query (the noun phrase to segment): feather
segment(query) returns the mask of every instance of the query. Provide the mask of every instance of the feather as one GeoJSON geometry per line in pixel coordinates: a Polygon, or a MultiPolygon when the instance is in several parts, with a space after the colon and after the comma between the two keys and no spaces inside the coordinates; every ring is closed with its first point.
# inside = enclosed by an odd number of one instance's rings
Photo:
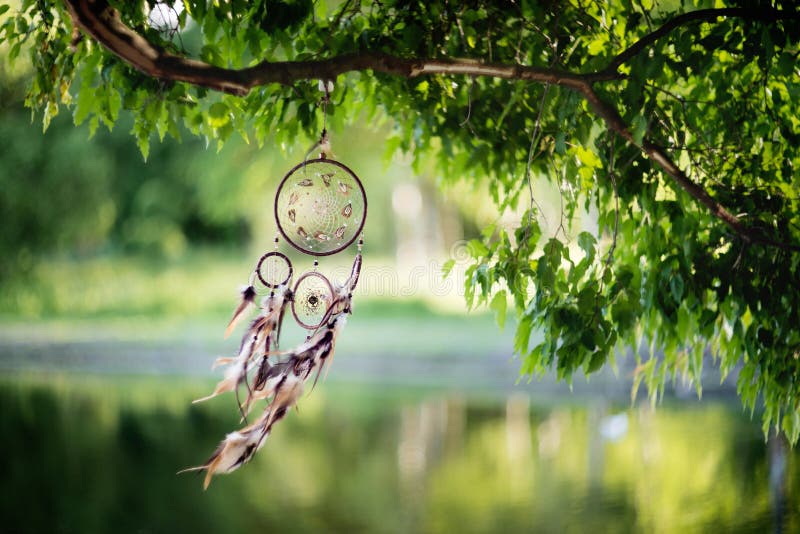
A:
{"type": "Polygon", "coordinates": [[[279,345],[279,341],[281,330],[287,306],[291,301],[293,297],[292,291],[287,287],[279,314],[277,324],[275,330],[274,343],[276,350],[279,345]]]}
{"type": "Polygon", "coordinates": [[[225,331],[224,337],[228,338],[241,318],[247,311],[250,307],[254,305],[256,292],[253,286],[249,285],[243,289],[241,293],[242,297],[241,301],[235,310],[231,319],[225,331]]]}
{"type": "Polygon", "coordinates": [[[227,365],[231,363],[237,359],[236,357],[219,357],[213,363],[211,368],[212,370],[222,365],[227,365]]]}
{"type": "Polygon", "coordinates": [[[358,282],[360,274],[362,263],[362,257],[361,253],[358,253],[355,258],[351,272],[350,278],[346,281],[344,287],[348,288],[350,293],[354,292],[358,282]]]}
{"type": "MultiPolygon", "coordinates": [[[[273,366],[270,362],[267,354],[262,356],[261,362],[260,362],[254,378],[253,391],[256,391],[263,388],[263,386],[266,381],[273,366]]],[[[269,348],[269,340],[267,340],[267,351],[269,348]]]]}
{"type": "Polygon", "coordinates": [[[253,320],[243,336],[237,357],[223,357],[216,360],[213,367],[220,365],[228,365],[221,380],[210,395],[193,401],[196,403],[204,401],[229,391],[235,391],[237,396],[237,404],[244,418],[245,411],[238,397],[238,388],[243,382],[248,388],[248,397],[243,406],[248,406],[252,391],[246,377],[250,371],[259,367],[256,361],[259,356],[266,355],[269,351],[270,342],[277,337],[284,311],[289,299],[285,298],[292,293],[285,285],[278,288],[276,292],[263,300],[261,306],[262,312],[253,320]]]}
{"type": "Polygon", "coordinates": [[[253,401],[268,399],[274,396],[277,387],[283,377],[280,374],[269,378],[264,381],[260,388],[254,388],[251,395],[250,402],[246,407],[249,408],[253,401]]]}
{"type": "Polygon", "coordinates": [[[214,474],[226,474],[234,471],[250,460],[263,445],[271,430],[273,424],[282,419],[290,408],[296,405],[297,401],[303,393],[305,379],[307,378],[311,360],[302,360],[283,367],[283,372],[275,377],[274,398],[268,407],[257,421],[238,431],[229,433],[206,462],[199,466],[186,469],[178,473],[202,470],[206,470],[206,475],[204,481],[204,489],[207,489],[214,474]]]}
{"type": "Polygon", "coordinates": [[[249,362],[237,359],[235,363],[226,369],[223,379],[217,383],[214,390],[210,395],[194,400],[193,404],[205,401],[217,396],[228,391],[232,391],[241,383],[242,377],[246,375],[249,362]]]}
{"type": "Polygon", "coordinates": [[[265,442],[269,432],[265,424],[267,413],[260,420],[238,431],[229,433],[212,454],[202,465],[182,470],[180,473],[202,470],[206,471],[203,487],[207,489],[214,474],[226,474],[234,471],[252,458],[256,451],[262,447],[265,442]]]}
{"type": "Polygon", "coordinates": [[[274,391],[275,376],[284,370],[279,364],[275,365],[271,364],[269,360],[269,339],[267,339],[267,352],[263,355],[255,374],[253,386],[248,391],[248,396],[244,404],[244,414],[249,413],[252,405],[253,401],[264,399],[271,397],[274,391]],[[272,378],[271,385],[267,382],[272,378]]]}
{"type": "MultiPolygon", "coordinates": [[[[344,311],[339,313],[327,322],[324,327],[319,330],[308,340],[290,352],[289,361],[292,362],[309,361],[309,367],[306,379],[315,368],[317,371],[312,387],[312,391],[316,385],[321,372],[324,367],[331,362],[335,348],[336,339],[346,323],[346,312],[344,311]]],[[[333,304],[337,304],[336,300],[333,304]]]]}
{"type": "MultiPolygon", "coordinates": [[[[244,416],[254,400],[271,399],[261,416],[254,423],[227,435],[207,461],[201,465],[180,472],[206,470],[204,489],[208,487],[214,475],[233,472],[251,459],[263,445],[274,424],[284,417],[297,403],[305,390],[305,384],[316,369],[315,386],[323,368],[332,361],[336,340],[346,323],[346,317],[350,312],[350,297],[348,284],[339,288],[337,297],[323,326],[308,339],[292,350],[284,353],[269,350],[282,313],[280,309],[270,308],[264,315],[253,322],[246,336],[255,331],[252,341],[248,343],[247,337],[243,340],[238,357],[230,359],[219,359],[230,364],[223,379],[209,398],[229,389],[238,388],[240,377],[246,377],[249,370],[257,368],[253,386],[249,391],[244,410],[240,407],[244,416]],[[270,356],[279,354],[286,357],[273,365],[269,360],[270,356]],[[253,358],[254,353],[261,357],[260,362],[253,358]],[[268,317],[276,319],[270,324],[268,317]]],[[[285,297],[281,303],[281,309],[290,299],[285,297]]]]}
{"type": "Polygon", "coordinates": [[[303,392],[304,388],[305,377],[294,372],[290,372],[283,375],[276,385],[273,400],[266,411],[266,428],[271,428],[272,424],[281,418],[297,401],[303,392]]]}
{"type": "Polygon", "coordinates": [[[215,362],[212,368],[225,364],[228,365],[223,375],[223,379],[219,381],[214,390],[210,395],[194,400],[193,403],[203,402],[228,391],[237,390],[239,385],[245,380],[249,370],[254,367],[251,357],[259,341],[259,337],[263,331],[263,319],[260,317],[255,319],[243,338],[238,356],[234,358],[218,358],[215,362]],[[252,334],[252,339],[247,340],[252,334]]]}
{"type": "Polygon", "coordinates": [[[327,374],[329,370],[333,360],[335,340],[346,324],[347,320],[345,313],[349,313],[349,303],[348,306],[348,311],[342,313],[336,318],[333,330],[333,335],[330,352],[323,357],[322,368],[327,364],[325,377],[327,378],[327,374]]]}

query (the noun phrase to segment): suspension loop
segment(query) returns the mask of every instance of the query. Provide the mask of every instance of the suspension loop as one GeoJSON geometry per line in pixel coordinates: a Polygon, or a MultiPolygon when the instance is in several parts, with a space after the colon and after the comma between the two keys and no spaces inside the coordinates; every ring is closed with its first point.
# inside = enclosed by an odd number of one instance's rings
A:
{"type": "Polygon", "coordinates": [[[319,80],[318,87],[320,91],[324,93],[320,101],[321,106],[322,104],[323,116],[323,126],[321,138],[321,142],[326,137],[327,129],[327,107],[330,101],[330,91],[332,91],[333,85],[332,81],[319,80]]]}
{"type": "Polygon", "coordinates": [[[331,146],[327,130],[323,129],[320,139],[317,144],[317,146],[320,150],[320,159],[326,159],[328,155],[332,154],[331,150],[331,146]]]}
{"type": "Polygon", "coordinates": [[[330,80],[319,80],[318,85],[319,90],[324,93],[320,101],[322,107],[323,117],[323,127],[320,138],[317,144],[320,150],[320,157],[324,159],[327,155],[331,154],[330,143],[327,130],[327,109],[330,102],[330,94],[333,89],[333,82],[330,80]]]}

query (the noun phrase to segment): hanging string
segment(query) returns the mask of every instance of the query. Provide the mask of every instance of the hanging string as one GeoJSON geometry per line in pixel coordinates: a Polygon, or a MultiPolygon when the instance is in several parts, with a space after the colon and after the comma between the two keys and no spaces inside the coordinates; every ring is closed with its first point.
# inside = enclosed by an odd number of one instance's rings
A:
{"type": "Polygon", "coordinates": [[[319,83],[320,90],[324,91],[324,95],[321,100],[323,112],[323,122],[322,137],[325,137],[327,133],[327,107],[330,101],[330,91],[332,87],[332,82],[328,81],[324,81],[320,80],[319,83]]]}
{"type": "Polygon", "coordinates": [[[327,128],[327,108],[330,101],[330,93],[333,89],[333,82],[330,80],[319,80],[318,85],[319,90],[323,93],[318,105],[322,106],[323,118],[323,128],[319,139],[307,152],[304,158],[304,162],[307,161],[310,155],[319,148],[321,152],[320,156],[323,160],[331,151],[327,128]]]}

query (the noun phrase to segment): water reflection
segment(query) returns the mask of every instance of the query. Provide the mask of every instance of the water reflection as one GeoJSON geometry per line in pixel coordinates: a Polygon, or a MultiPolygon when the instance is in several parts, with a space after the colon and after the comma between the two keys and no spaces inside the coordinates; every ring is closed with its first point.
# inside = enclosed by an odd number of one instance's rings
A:
{"type": "Polygon", "coordinates": [[[226,431],[237,426],[231,398],[199,406],[189,403],[209,387],[206,382],[171,379],[77,378],[69,375],[7,376],[0,379],[0,512],[4,532],[231,532],[271,530],[277,532],[544,532],[560,531],[645,532],[710,531],[763,532],[775,529],[773,513],[783,507],[778,525],[791,532],[800,528],[797,512],[798,454],[778,444],[771,445],[773,462],[758,427],[732,405],[712,403],[628,409],[595,401],[585,405],[537,406],[520,394],[504,400],[473,398],[447,393],[346,388],[327,384],[302,401],[300,411],[286,418],[251,464],[234,474],[215,478],[208,492],[202,492],[200,477],[174,474],[177,470],[203,460],[226,431]]]}

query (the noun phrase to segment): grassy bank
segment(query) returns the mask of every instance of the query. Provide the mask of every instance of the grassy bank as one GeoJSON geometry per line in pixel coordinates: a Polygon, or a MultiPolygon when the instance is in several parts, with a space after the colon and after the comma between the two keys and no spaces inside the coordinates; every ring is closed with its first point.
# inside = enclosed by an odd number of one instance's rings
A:
{"type": "MultiPolygon", "coordinates": [[[[222,333],[238,298],[238,289],[247,279],[256,253],[241,250],[197,249],[171,260],[132,255],[109,255],[87,259],[57,258],[38,264],[27,276],[3,285],[0,291],[0,341],[6,344],[99,343],[106,345],[129,342],[173,347],[200,346],[211,352],[231,353],[238,345],[236,338],[222,341],[222,333]]],[[[431,296],[421,291],[413,296],[392,295],[393,290],[365,285],[355,295],[354,311],[341,342],[343,349],[365,354],[382,354],[424,356],[510,354],[512,328],[501,333],[487,312],[467,313],[457,294],[431,296]]],[[[369,266],[395,277],[386,283],[396,283],[397,276],[389,261],[368,257],[369,266]]],[[[288,323],[284,336],[289,344],[302,339],[304,332],[288,323]]],[[[337,274],[350,257],[336,263],[335,259],[321,262],[323,267],[337,274]]],[[[311,267],[301,263],[295,269],[299,272],[311,267]]]]}

